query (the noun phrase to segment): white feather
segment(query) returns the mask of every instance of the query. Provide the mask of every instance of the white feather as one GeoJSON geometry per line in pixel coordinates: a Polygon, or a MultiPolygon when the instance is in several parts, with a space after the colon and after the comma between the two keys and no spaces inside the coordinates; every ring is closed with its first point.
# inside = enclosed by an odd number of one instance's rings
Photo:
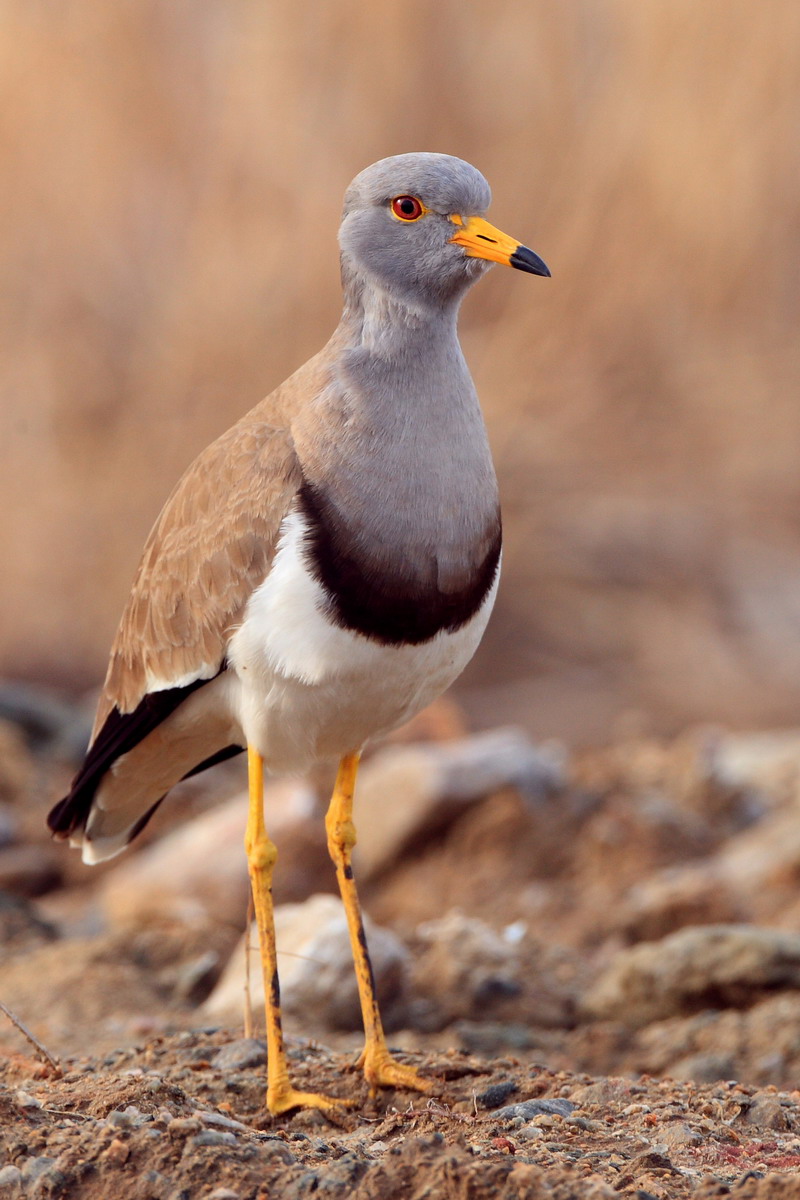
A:
{"type": "Polygon", "coordinates": [[[438,696],[456,679],[474,654],[491,612],[497,585],[497,578],[478,613],[454,633],[443,632],[419,645],[384,645],[338,626],[327,614],[325,592],[309,571],[304,552],[306,528],[302,514],[293,511],[284,521],[275,559],[267,579],[251,596],[243,622],[229,643],[229,661],[240,681],[239,719],[247,741],[257,747],[271,769],[292,774],[306,769],[318,758],[333,758],[359,750],[368,739],[382,735],[411,717],[438,696]]]}

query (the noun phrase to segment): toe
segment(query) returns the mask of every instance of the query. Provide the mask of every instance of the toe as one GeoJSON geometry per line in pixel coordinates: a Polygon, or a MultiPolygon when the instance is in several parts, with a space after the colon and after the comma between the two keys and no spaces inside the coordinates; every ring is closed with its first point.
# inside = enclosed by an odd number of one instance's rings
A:
{"type": "Polygon", "coordinates": [[[313,1108],[323,1110],[329,1110],[346,1107],[352,1107],[356,1101],[333,1097],[318,1093],[300,1091],[290,1087],[273,1093],[268,1092],[267,1099],[267,1109],[273,1115],[279,1115],[295,1108],[313,1108]]]}
{"type": "Polygon", "coordinates": [[[423,1077],[412,1067],[399,1062],[391,1056],[388,1051],[364,1054],[362,1064],[365,1077],[372,1093],[379,1087],[403,1088],[429,1094],[434,1090],[434,1085],[423,1077]]]}

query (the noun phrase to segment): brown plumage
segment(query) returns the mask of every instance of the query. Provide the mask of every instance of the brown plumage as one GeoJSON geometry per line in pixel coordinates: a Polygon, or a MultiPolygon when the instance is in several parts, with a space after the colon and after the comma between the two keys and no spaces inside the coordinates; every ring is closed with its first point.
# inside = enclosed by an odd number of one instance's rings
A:
{"type": "Polygon", "coordinates": [[[254,589],[264,580],[274,555],[280,526],[302,481],[302,474],[289,430],[292,411],[319,388],[324,371],[318,355],[205,449],[181,477],[149,535],[113,645],[92,736],[94,740],[114,706],[125,714],[133,712],[149,690],[148,679],[169,682],[214,677],[223,664],[228,639],[254,589]]]}

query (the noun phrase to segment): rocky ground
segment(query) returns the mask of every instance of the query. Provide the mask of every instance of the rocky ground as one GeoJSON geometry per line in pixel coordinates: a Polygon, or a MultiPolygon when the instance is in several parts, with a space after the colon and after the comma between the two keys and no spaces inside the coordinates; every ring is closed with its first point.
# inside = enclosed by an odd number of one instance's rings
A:
{"type": "Polygon", "coordinates": [[[270,826],[280,851],[276,892],[284,1005],[295,1081],[356,1102],[329,1116],[306,1111],[270,1119],[264,1108],[264,1047],[259,1038],[257,958],[249,983],[256,1027],[244,1029],[246,879],[242,774],[233,763],[184,786],[133,850],[112,864],[90,870],[44,833],[44,814],[68,777],[86,722],[57,697],[0,688],[0,926],[2,953],[0,1036],[0,1197],[250,1198],[259,1196],[461,1197],[736,1197],[742,1200],[800,1196],[800,732],[743,735],[696,728],[667,743],[630,728],[608,747],[575,756],[507,729],[469,737],[457,709],[442,703],[364,764],[359,795],[359,877],[390,1041],[434,1083],[431,1095],[386,1092],[372,1099],[354,1065],[359,1046],[358,1011],[343,922],[325,852],[321,802],[328,780],[274,784],[266,800],[270,826]]]}

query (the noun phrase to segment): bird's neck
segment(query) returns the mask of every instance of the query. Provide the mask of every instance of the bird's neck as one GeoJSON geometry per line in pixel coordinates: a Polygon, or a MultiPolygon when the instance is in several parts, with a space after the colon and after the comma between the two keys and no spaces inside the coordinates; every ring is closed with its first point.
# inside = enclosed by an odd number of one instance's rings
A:
{"type": "Polygon", "coordinates": [[[331,475],[330,484],[338,488],[349,465],[361,475],[383,467],[386,472],[400,471],[405,479],[422,478],[428,488],[435,486],[450,461],[463,471],[460,482],[468,488],[471,476],[494,479],[484,423],[474,386],[458,340],[457,331],[458,302],[435,305],[410,303],[352,278],[346,287],[343,316],[325,354],[333,371],[308,410],[298,413],[292,429],[306,478],[318,479],[331,475]],[[335,437],[335,455],[325,452],[325,443],[335,437]]]}
{"type": "Polygon", "coordinates": [[[345,286],[344,309],[338,333],[350,349],[392,362],[411,350],[430,353],[433,347],[445,349],[448,345],[457,344],[457,320],[461,297],[456,297],[446,301],[398,296],[356,274],[349,274],[344,276],[345,286]]]}
{"type": "Polygon", "coordinates": [[[497,487],[481,410],[456,334],[456,311],[414,310],[371,289],[369,299],[350,300],[325,356],[331,371],[312,404],[297,414],[291,430],[304,476],[299,500],[314,568],[347,628],[388,642],[423,642],[443,629],[457,629],[476,613],[492,585],[500,553],[500,521],[497,487]]]}

